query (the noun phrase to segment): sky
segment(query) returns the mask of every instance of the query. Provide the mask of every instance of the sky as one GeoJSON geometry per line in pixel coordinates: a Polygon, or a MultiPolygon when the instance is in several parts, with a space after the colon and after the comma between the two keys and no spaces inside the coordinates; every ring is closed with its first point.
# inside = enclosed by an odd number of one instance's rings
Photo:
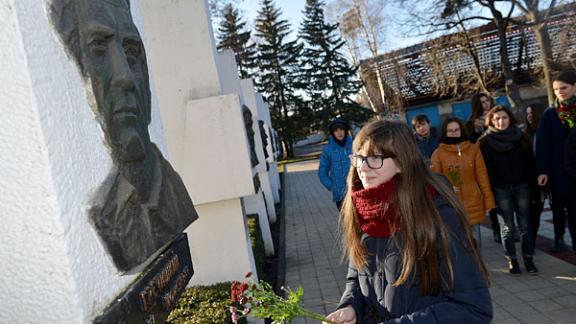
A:
{"type": "MultiPolygon", "coordinates": [[[[430,35],[424,36],[415,36],[417,30],[412,27],[406,27],[401,25],[401,21],[406,21],[413,18],[406,19],[410,12],[421,10],[427,8],[432,4],[432,0],[427,0],[409,1],[410,5],[414,9],[406,9],[401,7],[399,0],[388,0],[388,4],[385,13],[386,17],[390,22],[386,27],[385,41],[379,45],[380,49],[380,54],[394,50],[400,49],[423,42],[431,37],[430,35]],[[404,34],[412,34],[408,37],[404,34]]],[[[305,6],[305,0],[274,0],[275,6],[281,9],[282,13],[281,18],[288,20],[290,24],[295,38],[303,16],[302,12],[305,6]]],[[[236,0],[235,2],[248,25],[252,28],[259,8],[259,0],[236,0]]],[[[491,16],[487,10],[471,9],[474,11],[469,11],[472,15],[491,16]]],[[[479,20],[468,23],[468,27],[473,27],[487,22],[483,20],[479,20]]],[[[550,0],[541,0],[542,7],[547,7],[550,0]]],[[[506,4],[500,6],[503,11],[507,13],[506,4]]],[[[331,3],[332,0],[323,0],[327,3],[331,3]]]]}
{"type": "MultiPolygon", "coordinates": [[[[303,16],[302,12],[305,6],[305,0],[275,0],[274,2],[277,7],[281,9],[282,14],[281,18],[288,20],[291,25],[293,32],[297,32],[303,16]]],[[[418,43],[424,40],[424,37],[404,37],[398,32],[399,28],[390,28],[391,31],[387,33],[387,39],[386,44],[383,44],[382,48],[384,52],[407,47],[418,43]]],[[[256,18],[260,0],[238,0],[238,6],[242,15],[248,24],[253,27],[254,18],[256,18]]],[[[391,21],[391,25],[393,25],[394,21],[391,21]]],[[[331,0],[326,0],[324,1],[328,2],[331,0]]]]}
{"type": "MultiPolygon", "coordinates": [[[[281,9],[282,13],[281,17],[289,21],[293,30],[297,30],[301,20],[303,16],[302,12],[305,6],[305,0],[276,0],[275,3],[276,6],[281,9]]],[[[252,24],[256,17],[259,6],[259,0],[240,0],[238,6],[238,8],[242,11],[242,15],[246,18],[246,21],[252,24]]]]}

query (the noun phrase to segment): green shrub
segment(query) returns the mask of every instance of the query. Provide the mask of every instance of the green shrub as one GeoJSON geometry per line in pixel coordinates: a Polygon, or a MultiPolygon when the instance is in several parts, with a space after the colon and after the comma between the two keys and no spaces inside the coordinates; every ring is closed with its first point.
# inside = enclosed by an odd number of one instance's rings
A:
{"type": "Polygon", "coordinates": [[[251,242],[254,257],[255,261],[256,270],[259,278],[263,274],[266,255],[265,254],[265,250],[261,232],[258,220],[258,215],[254,214],[250,214],[252,215],[247,215],[249,234],[251,242]]]}
{"type": "MultiPolygon", "coordinates": [[[[230,290],[231,282],[224,282],[209,286],[197,286],[186,289],[178,301],[178,305],[170,314],[166,323],[179,324],[185,324],[232,323],[229,308],[231,304],[230,290]]],[[[246,323],[245,319],[241,319],[240,323],[246,323]]]]}
{"type": "MultiPolygon", "coordinates": [[[[186,289],[178,301],[178,305],[170,314],[166,323],[177,324],[187,324],[232,323],[229,308],[231,304],[230,290],[231,284],[229,281],[208,286],[197,286],[186,289]]],[[[248,226],[255,262],[256,269],[258,274],[262,274],[266,256],[263,242],[257,215],[247,215],[248,226]]],[[[242,318],[239,323],[246,323],[246,319],[242,318]]]]}

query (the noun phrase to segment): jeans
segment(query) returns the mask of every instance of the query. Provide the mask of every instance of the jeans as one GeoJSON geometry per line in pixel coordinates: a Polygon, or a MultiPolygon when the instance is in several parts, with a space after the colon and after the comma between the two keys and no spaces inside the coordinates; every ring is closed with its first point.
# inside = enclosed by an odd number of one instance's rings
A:
{"type": "Polygon", "coordinates": [[[572,247],[573,251],[576,251],[576,209],[574,200],[576,196],[572,193],[576,190],[571,190],[569,197],[572,198],[558,199],[559,195],[552,191],[551,207],[553,214],[554,233],[556,241],[563,239],[565,233],[566,223],[568,223],[568,227],[572,240],[572,247]]]}
{"type": "Polygon", "coordinates": [[[496,202],[501,212],[498,216],[501,230],[502,244],[506,258],[516,258],[516,250],[514,236],[514,216],[516,213],[517,228],[521,241],[522,255],[526,258],[534,256],[534,239],[532,233],[530,218],[530,190],[528,182],[510,184],[494,186],[493,191],[496,202]]]}

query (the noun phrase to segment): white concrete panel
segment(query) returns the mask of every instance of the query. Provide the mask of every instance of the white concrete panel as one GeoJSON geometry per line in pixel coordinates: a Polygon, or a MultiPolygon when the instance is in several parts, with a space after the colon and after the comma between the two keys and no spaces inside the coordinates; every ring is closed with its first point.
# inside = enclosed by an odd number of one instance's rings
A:
{"type": "MultiPolygon", "coordinates": [[[[0,153],[3,157],[0,161],[0,205],[3,222],[10,225],[0,235],[0,288],[0,323],[74,323],[91,322],[138,274],[121,275],[116,270],[88,221],[87,209],[90,205],[90,198],[106,176],[111,166],[111,160],[101,131],[89,104],[83,81],[73,61],[68,58],[60,41],[47,19],[47,2],[32,0],[0,0],[0,45],[2,49],[0,53],[0,96],[1,104],[0,135],[0,153]]],[[[161,122],[157,121],[151,129],[151,136],[160,148],[164,147],[161,122]]],[[[159,116],[154,105],[152,115],[159,116]]]]}
{"type": "Polygon", "coordinates": [[[195,204],[205,204],[254,194],[254,189],[252,181],[252,170],[250,162],[246,133],[238,95],[233,94],[190,101],[187,105],[185,116],[186,129],[182,140],[184,144],[182,156],[188,167],[180,170],[180,174],[195,204]]]}
{"type": "Polygon", "coordinates": [[[252,110],[257,108],[256,93],[253,82],[254,81],[250,78],[246,79],[241,79],[240,84],[241,82],[241,88],[243,95],[245,104],[249,107],[252,107],[251,110],[254,116],[254,111],[258,111],[256,110],[252,110]]]}
{"type": "Polygon", "coordinates": [[[186,126],[182,122],[185,116],[185,106],[188,101],[222,94],[216,59],[216,53],[210,20],[205,0],[174,0],[170,1],[144,0],[139,0],[139,10],[144,17],[143,21],[146,31],[145,39],[148,58],[150,65],[150,71],[154,78],[168,145],[171,161],[176,171],[180,172],[186,166],[182,156],[184,142],[181,141],[186,126]]]}
{"type": "Polygon", "coordinates": [[[244,204],[245,212],[248,216],[254,214],[258,215],[259,223],[261,231],[264,244],[265,250],[267,256],[274,255],[274,248],[271,234],[270,225],[264,200],[264,195],[261,189],[257,194],[243,197],[242,199],[244,204]]]}
{"type": "Polygon", "coordinates": [[[278,166],[276,162],[274,162],[270,164],[269,176],[270,175],[272,190],[273,198],[275,203],[280,203],[280,179],[278,170],[278,166]]]}
{"type": "Polygon", "coordinates": [[[195,272],[189,285],[209,285],[219,282],[237,280],[245,280],[244,276],[250,271],[256,274],[256,270],[246,220],[242,208],[242,203],[240,199],[233,199],[210,204],[195,205],[200,218],[186,230],[189,238],[189,243],[195,272]]]}
{"type": "Polygon", "coordinates": [[[269,106],[264,100],[262,94],[255,92],[255,96],[256,104],[258,110],[258,114],[261,120],[262,120],[268,125],[272,125],[272,123],[269,110],[269,106]]]}
{"type": "Polygon", "coordinates": [[[222,87],[222,94],[238,94],[240,97],[240,102],[244,105],[244,100],[241,86],[241,82],[238,73],[238,67],[235,60],[234,52],[230,49],[221,50],[217,55],[218,68],[222,87]]]}
{"type": "Polygon", "coordinates": [[[275,209],[274,196],[273,198],[270,176],[269,172],[260,173],[260,177],[263,195],[265,200],[265,208],[266,206],[269,222],[273,224],[277,221],[277,217],[275,209]]]}

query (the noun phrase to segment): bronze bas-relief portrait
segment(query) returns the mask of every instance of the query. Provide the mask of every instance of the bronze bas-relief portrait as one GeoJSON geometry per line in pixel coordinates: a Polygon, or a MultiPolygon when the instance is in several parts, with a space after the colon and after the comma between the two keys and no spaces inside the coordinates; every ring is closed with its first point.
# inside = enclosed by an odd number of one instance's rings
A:
{"type": "Polygon", "coordinates": [[[250,110],[247,106],[243,105],[242,108],[243,117],[248,139],[249,144],[250,148],[251,166],[254,167],[259,164],[255,148],[255,137],[254,139],[255,133],[253,127],[253,121],[252,114],[250,110]]]}
{"type": "Polygon", "coordinates": [[[173,239],[198,217],[191,200],[181,179],[150,140],[148,129],[151,119],[151,98],[146,57],[142,41],[132,18],[128,0],[52,0],[50,8],[51,20],[67,51],[76,63],[86,83],[88,97],[102,130],[114,164],[107,178],[100,186],[90,209],[90,219],[103,243],[118,269],[126,271],[140,264],[173,239]]]}

